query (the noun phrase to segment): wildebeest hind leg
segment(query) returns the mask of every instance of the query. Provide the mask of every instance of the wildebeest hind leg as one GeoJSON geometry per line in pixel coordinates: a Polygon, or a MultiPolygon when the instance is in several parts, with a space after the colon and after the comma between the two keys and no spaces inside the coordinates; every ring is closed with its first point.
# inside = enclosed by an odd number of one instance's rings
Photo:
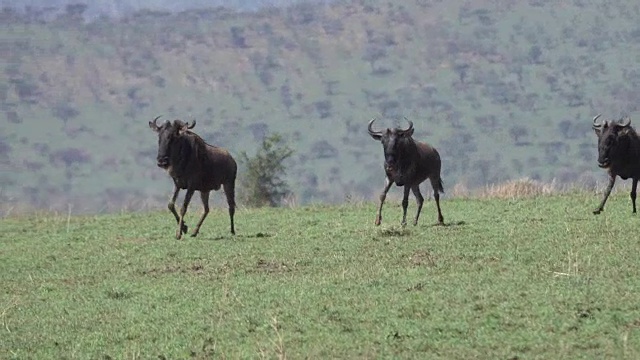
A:
{"type": "Polygon", "coordinates": [[[230,220],[230,230],[233,235],[235,235],[234,221],[234,217],[236,205],[235,200],[235,185],[232,181],[226,184],[223,184],[223,188],[227,201],[228,205],[228,209],[230,220]]]}
{"type": "Polygon", "coordinates": [[[434,192],[434,198],[437,206],[438,216],[438,223],[440,224],[444,224],[443,214],[442,216],[439,200],[440,196],[438,191],[436,189],[434,192]]]}
{"type": "Polygon", "coordinates": [[[414,222],[414,226],[417,225],[418,221],[424,201],[424,197],[422,195],[420,191],[419,185],[416,185],[412,187],[412,189],[413,193],[416,198],[417,206],[417,211],[414,222]]]}
{"type": "Polygon", "coordinates": [[[176,239],[180,239],[182,234],[182,230],[184,225],[184,217],[186,213],[188,206],[189,203],[194,193],[194,190],[190,189],[188,189],[185,195],[183,205],[180,212],[179,216],[178,227],[176,231],[176,239]]]}
{"type": "Polygon", "coordinates": [[[604,196],[600,204],[597,209],[593,211],[593,214],[600,214],[604,208],[606,202],[614,186],[615,182],[615,175],[610,175],[609,183],[605,191],[604,196]]]}
{"type": "Polygon", "coordinates": [[[403,200],[402,201],[403,215],[401,225],[404,226],[406,225],[406,216],[408,205],[408,200],[410,189],[411,189],[409,185],[405,185],[404,188],[403,200]]]}
{"type": "Polygon", "coordinates": [[[386,194],[387,194],[392,184],[393,184],[388,177],[386,178],[385,179],[385,185],[383,190],[380,196],[380,201],[378,210],[375,222],[375,225],[379,225],[381,224],[382,216],[381,214],[383,205],[386,198],[386,194]]]}
{"type": "Polygon", "coordinates": [[[633,213],[636,213],[636,192],[638,181],[638,179],[634,178],[632,183],[632,187],[630,195],[632,202],[633,209],[633,213]]]}
{"type": "Polygon", "coordinates": [[[433,190],[434,199],[436,203],[438,215],[438,223],[440,224],[444,224],[443,216],[441,211],[440,202],[439,204],[440,194],[439,196],[440,191],[443,191],[441,179],[430,179],[433,190]]]}
{"type": "MultiPolygon", "coordinates": [[[[175,209],[175,202],[178,196],[180,189],[177,185],[174,185],[174,192],[172,197],[168,205],[168,209],[171,211],[175,218],[177,223],[179,224],[180,220],[180,218],[178,214],[175,209]]],[[[188,228],[186,224],[183,223],[182,231],[183,233],[187,233],[188,228]]]]}
{"type": "Polygon", "coordinates": [[[203,205],[203,213],[194,230],[191,236],[194,237],[198,235],[201,226],[209,212],[209,196],[210,192],[208,191],[201,191],[201,198],[203,205]]]}

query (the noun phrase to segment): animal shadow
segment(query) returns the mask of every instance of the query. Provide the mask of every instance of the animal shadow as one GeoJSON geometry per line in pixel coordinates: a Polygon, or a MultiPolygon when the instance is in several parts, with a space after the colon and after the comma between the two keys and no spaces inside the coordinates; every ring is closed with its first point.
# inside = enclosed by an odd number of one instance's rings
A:
{"type": "Polygon", "coordinates": [[[445,227],[451,227],[462,226],[468,224],[464,221],[456,221],[458,222],[442,223],[437,223],[430,225],[433,227],[440,227],[438,226],[445,227]]]}
{"type": "Polygon", "coordinates": [[[244,238],[248,239],[261,238],[266,238],[273,237],[273,234],[266,233],[262,232],[258,232],[254,234],[244,235],[235,235],[234,239],[235,238],[244,238]]]}

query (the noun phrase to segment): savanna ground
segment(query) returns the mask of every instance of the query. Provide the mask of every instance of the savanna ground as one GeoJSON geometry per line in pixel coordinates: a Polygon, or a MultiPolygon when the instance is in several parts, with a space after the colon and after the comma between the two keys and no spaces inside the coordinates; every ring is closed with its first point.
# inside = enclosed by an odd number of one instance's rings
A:
{"type": "MultiPolygon", "coordinates": [[[[241,209],[237,215],[237,236],[229,236],[226,209],[213,209],[198,237],[175,241],[173,217],[166,211],[75,217],[37,214],[0,220],[0,359],[249,358],[348,358],[511,359],[640,358],[640,273],[638,229],[639,215],[632,215],[627,192],[615,192],[603,214],[592,216],[601,194],[578,192],[567,194],[506,199],[444,199],[442,204],[447,226],[435,226],[434,202],[427,200],[419,226],[399,227],[401,209],[397,200],[386,204],[382,226],[374,227],[375,203],[281,209],[241,209]]],[[[187,216],[191,226],[200,208],[194,205],[187,216]]],[[[412,200],[408,215],[413,216],[416,207],[412,200]]]]}

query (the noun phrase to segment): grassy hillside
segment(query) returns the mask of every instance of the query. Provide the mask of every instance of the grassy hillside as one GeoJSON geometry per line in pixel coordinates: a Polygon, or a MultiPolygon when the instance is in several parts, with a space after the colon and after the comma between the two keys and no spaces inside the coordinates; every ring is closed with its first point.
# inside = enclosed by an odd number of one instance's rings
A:
{"type": "MultiPolygon", "coordinates": [[[[443,209],[447,226],[435,226],[434,203],[427,202],[420,225],[399,228],[401,210],[397,201],[387,204],[383,226],[373,227],[375,205],[365,204],[239,211],[236,237],[229,236],[227,214],[220,209],[212,212],[199,237],[173,240],[174,223],[168,212],[91,216],[41,215],[1,220],[0,305],[1,359],[118,358],[428,358],[433,359],[506,358],[598,358],[637,359],[640,355],[640,295],[637,282],[639,241],[628,232],[639,220],[631,214],[627,194],[616,193],[604,214],[595,217],[590,212],[600,198],[592,194],[578,193],[534,198],[445,200],[443,209]]],[[[197,215],[192,211],[187,222],[192,224],[197,215]]]]}
{"type": "Polygon", "coordinates": [[[374,1],[339,2],[331,5],[300,4],[289,8],[272,8],[253,13],[238,13],[224,9],[171,13],[143,11],[122,20],[101,19],[85,24],[80,14],[71,11],[51,21],[40,20],[37,14],[2,13],[1,34],[8,44],[7,61],[0,75],[0,151],[3,170],[0,179],[2,204],[24,204],[46,208],[100,211],[128,207],[141,208],[165,202],[171,182],[154,164],[156,140],[146,123],[157,115],[199,120],[196,130],[209,142],[230,148],[231,153],[252,152],[266,133],[282,132],[296,151],[288,177],[298,203],[314,201],[342,202],[346,198],[372,198],[382,184],[381,149],[364,131],[369,118],[381,117],[380,126],[393,126],[405,115],[416,122],[416,138],[435,144],[442,155],[445,188],[458,184],[474,187],[525,176],[546,181],[575,182],[592,186],[603,174],[594,166],[595,140],[589,121],[598,112],[610,118],[628,114],[635,118],[640,80],[636,69],[639,58],[640,6],[634,1],[583,1],[559,4],[542,1],[415,1],[402,2],[374,1]]]}

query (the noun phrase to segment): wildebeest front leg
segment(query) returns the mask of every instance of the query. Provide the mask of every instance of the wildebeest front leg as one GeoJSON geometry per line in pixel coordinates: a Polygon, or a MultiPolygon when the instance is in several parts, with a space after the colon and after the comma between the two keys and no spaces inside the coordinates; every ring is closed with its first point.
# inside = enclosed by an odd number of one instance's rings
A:
{"type": "Polygon", "coordinates": [[[184,225],[184,217],[186,213],[188,205],[195,191],[191,189],[187,189],[187,191],[185,195],[183,205],[180,212],[179,216],[178,227],[176,231],[176,239],[180,240],[182,233],[182,229],[184,225]]]}
{"type": "Polygon", "coordinates": [[[200,228],[202,224],[209,212],[209,196],[210,192],[208,191],[201,191],[201,198],[203,205],[203,213],[198,223],[191,236],[194,237],[198,235],[200,228]]]}
{"type": "Polygon", "coordinates": [[[609,183],[605,191],[604,196],[602,201],[597,209],[592,212],[595,214],[600,214],[603,210],[606,202],[614,186],[616,176],[614,175],[610,175],[609,183]]]}
{"type": "Polygon", "coordinates": [[[405,185],[404,187],[404,191],[402,203],[403,212],[403,216],[401,224],[402,226],[406,226],[406,215],[408,207],[408,200],[410,189],[411,189],[409,185],[405,185]]]}
{"type": "MultiPolygon", "coordinates": [[[[171,211],[175,218],[177,223],[179,224],[180,220],[180,218],[178,214],[175,209],[175,202],[178,196],[180,189],[177,185],[174,185],[174,192],[172,197],[168,205],[168,209],[171,211]]],[[[186,233],[188,229],[187,225],[183,223],[182,230],[183,233],[186,233]]]]}
{"type": "Polygon", "coordinates": [[[412,187],[412,189],[413,193],[416,198],[417,206],[417,211],[414,222],[413,226],[417,225],[418,221],[424,201],[424,197],[422,195],[420,191],[419,185],[416,185],[412,187]]]}
{"type": "Polygon", "coordinates": [[[385,179],[385,185],[383,190],[380,196],[380,201],[378,210],[375,222],[375,225],[379,225],[381,224],[382,216],[381,214],[383,205],[386,198],[386,195],[390,188],[393,183],[393,181],[392,183],[388,177],[386,178],[385,179]]]}
{"type": "Polygon", "coordinates": [[[632,187],[630,195],[632,202],[633,209],[633,213],[636,213],[636,192],[638,181],[638,179],[634,178],[632,183],[632,187]]]}

